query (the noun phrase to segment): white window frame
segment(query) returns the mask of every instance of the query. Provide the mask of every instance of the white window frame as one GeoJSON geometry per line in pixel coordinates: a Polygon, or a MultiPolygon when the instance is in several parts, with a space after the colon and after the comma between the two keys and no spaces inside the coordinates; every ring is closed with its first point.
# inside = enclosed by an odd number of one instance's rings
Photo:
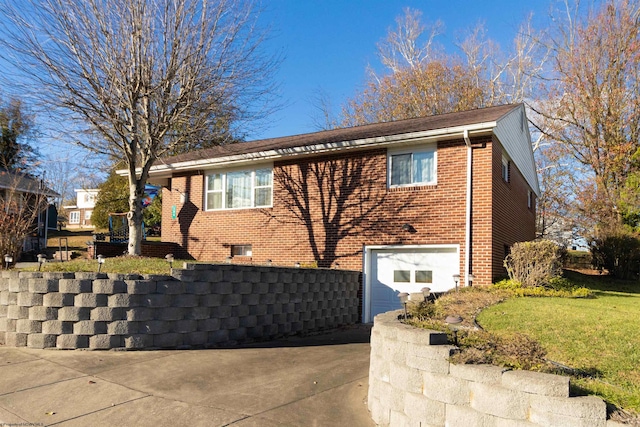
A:
{"type": "Polygon", "coordinates": [[[502,178],[504,182],[510,182],[510,161],[503,152],[501,164],[501,172],[502,178]]]}
{"type": "Polygon", "coordinates": [[[437,143],[433,143],[428,145],[424,145],[401,149],[387,150],[387,188],[397,188],[421,186],[433,185],[437,185],[438,166],[437,155],[437,143]],[[433,179],[426,182],[413,182],[406,184],[392,184],[393,160],[393,156],[407,154],[416,154],[419,153],[433,153],[433,160],[434,166],[433,179]]]}
{"type": "Polygon", "coordinates": [[[91,219],[92,214],[92,210],[86,210],[84,216],[84,220],[87,221],[91,219]]]}
{"type": "Polygon", "coordinates": [[[273,164],[265,164],[250,168],[234,168],[221,170],[209,171],[204,175],[204,202],[203,207],[205,211],[218,211],[229,210],[252,209],[268,208],[273,207],[273,164]],[[227,184],[227,174],[235,172],[251,172],[251,206],[230,208],[226,206],[227,202],[226,198],[227,184]],[[255,201],[255,197],[256,189],[260,189],[262,188],[270,188],[271,190],[270,196],[271,202],[269,205],[262,205],[256,206],[255,201]],[[262,170],[267,170],[267,169],[271,171],[271,186],[256,186],[256,172],[262,170]],[[219,193],[221,196],[222,208],[217,208],[209,209],[208,204],[209,194],[219,193]],[[222,178],[221,190],[209,190],[209,176],[220,174],[222,178]]]}
{"type": "Polygon", "coordinates": [[[527,190],[527,205],[529,209],[531,209],[533,205],[533,193],[531,190],[527,190]]]}
{"type": "Polygon", "coordinates": [[[231,257],[238,256],[251,257],[252,255],[252,245],[250,244],[241,244],[239,245],[231,245],[231,257]],[[241,252],[242,253],[233,254],[237,251],[241,252]]]}
{"type": "Polygon", "coordinates": [[[69,214],[69,224],[79,224],[80,222],[80,211],[71,211],[69,214]]]}

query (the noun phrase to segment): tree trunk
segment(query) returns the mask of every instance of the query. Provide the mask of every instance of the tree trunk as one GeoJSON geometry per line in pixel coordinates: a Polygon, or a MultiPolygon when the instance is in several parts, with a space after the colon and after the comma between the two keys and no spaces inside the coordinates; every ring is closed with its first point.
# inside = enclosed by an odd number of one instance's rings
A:
{"type": "Polygon", "coordinates": [[[129,230],[128,255],[139,256],[141,255],[141,245],[143,237],[142,230],[143,217],[142,212],[142,201],[144,185],[142,189],[136,184],[130,184],[129,212],[127,216],[128,220],[129,230]]]}

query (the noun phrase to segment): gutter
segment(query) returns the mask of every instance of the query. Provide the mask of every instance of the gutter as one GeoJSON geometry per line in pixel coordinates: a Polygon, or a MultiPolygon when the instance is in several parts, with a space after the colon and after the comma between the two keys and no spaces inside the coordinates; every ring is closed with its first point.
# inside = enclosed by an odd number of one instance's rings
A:
{"type": "Polygon", "coordinates": [[[470,255],[471,249],[471,220],[472,198],[472,148],[468,130],[464,129],[463,136],[467,149],[467,158],[466,191],[466,209],[465,232],[465,251],[464,270],[465,286],[470,286],[470,265],[471,259],[470,255]]]}

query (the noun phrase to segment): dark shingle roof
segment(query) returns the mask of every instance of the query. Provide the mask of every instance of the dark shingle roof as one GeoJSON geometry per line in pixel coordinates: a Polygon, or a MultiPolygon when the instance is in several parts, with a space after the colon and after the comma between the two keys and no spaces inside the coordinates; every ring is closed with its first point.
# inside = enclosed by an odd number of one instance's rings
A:
{"type": "Polygon", "coordinates": [[[0,168],[0,189],[11,189],[26,193],[41,194],[53,197],[59,196],[59,194],[45,186],[41,186],[40,180],[24,174],[8,171],[0,168]]]}
{"type": "Polygon", "coordinates": [[[160,159],[156,163],[156,165],[167,165],[205,159],[210,159],[227,156],[254,153],[270,150],[278,150],[364,139],[369,138],[448,128],[473,124],[496,121],[514,109],[519,107],[518,103],[426,117],[337,129],[305,134],[245,142],[214,147],[160,159]]]}

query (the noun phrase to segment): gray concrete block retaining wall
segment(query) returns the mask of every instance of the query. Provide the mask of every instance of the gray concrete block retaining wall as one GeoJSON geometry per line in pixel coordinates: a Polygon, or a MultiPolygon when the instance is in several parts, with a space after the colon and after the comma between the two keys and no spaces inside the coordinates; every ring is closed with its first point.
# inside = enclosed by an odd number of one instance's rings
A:
{"type": "Polygon", "coordinates": [[[603,400],[595,396],[569,397],[569,377],[526,371],[511,371],[500,367],[485,365],[456,365],[449,362],[448,358],[457,348],[446,344],[446,334],[412,327],[398,321],[399,311],[383,313],[375,317],[371,338],[371,347],[368,404],[373,420],[381,426],[551,426],[612,427],[619,424],[606,420],[606,406],[603,400]]]}
{"type": "Polygon", "coordinates": [[[360,273],[352,271],[217,264],[186,264],[184,269],[172,269],[172,276],[77,273],[1,271],[0,280],[0,340],[7,346],[70,349],[109,349],[118,348],[135,349],[225,345],[254,340],[261,340],[354,324],[358,321],[360,273]]]}

